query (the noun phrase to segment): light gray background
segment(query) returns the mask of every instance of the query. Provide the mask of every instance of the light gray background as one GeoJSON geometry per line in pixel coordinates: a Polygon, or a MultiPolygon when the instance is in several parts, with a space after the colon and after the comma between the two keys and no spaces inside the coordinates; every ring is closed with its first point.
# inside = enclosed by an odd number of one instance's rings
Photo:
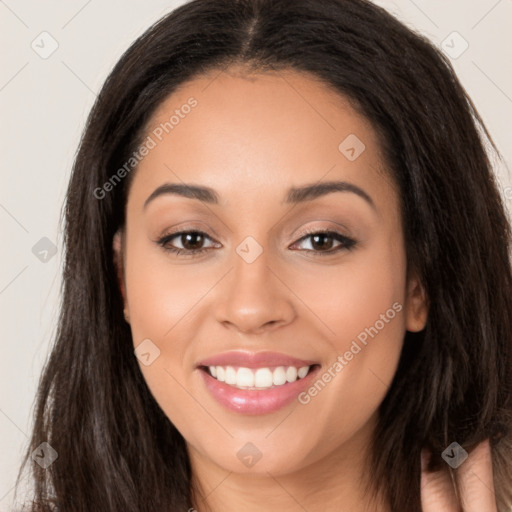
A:
{"type": "MultiPolygon", "coordinates": [[[[2,50],[0,77],[1,152],[0,223],[2,231],[0,278],[1,343],[0,382],[0,510],[10,510],[13,494],[13,487],[22,452],[27,442],[32,420],[32,411],[39,375],[56,327],[61,279],[62,234],[58,224],[72,162],[86,117],[107,74],[126,48],[159,17],[184,2],[180,0],[124,0],[70,0],[66,1],[0,0],[0,39],[2,50]],[[57,246],[57,255],[34,254],[32,248],[44,236],[57,246]],[[58,44],[57,50],[45,60],[32,48],[32,44],[41,52],[51,50],[51,39],[39,35],[46,30],[58,44]]],[[[464,42],[452,32],[457,31],[469,45],[468,49],[452,62],[460,79],[474,101],[504,158],[504,163],[496,162],[496,170],[508,208],[512,211],[512,135],[510,119],[512,114],[512,0],[410,0],[384,1],[376,1],[409,25],[423,33],[438,45],[448,44],[453,52],[461,52],[464,42]]]]}

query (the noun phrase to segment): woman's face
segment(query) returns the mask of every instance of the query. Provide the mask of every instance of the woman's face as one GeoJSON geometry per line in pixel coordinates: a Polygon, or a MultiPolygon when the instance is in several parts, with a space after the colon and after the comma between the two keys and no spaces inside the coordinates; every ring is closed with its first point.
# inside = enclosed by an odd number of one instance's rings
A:
{"type": "Polygon", "coordinates": [[[422,330],[426,315],[422,290],[415,278],[406,282],[406,258],[398,193],[388,175],[374,128],[341,97],[310,77],[292,71],[248,76],[218,71],[185,84],[161,105],[148,128],[145,155],[139,164],[128,196],[126,229],[115,237],[116,254],[122,251],[123,291],[126,309],[142,374],[160,407],[185,438],[193,462],[236,472],[280,475],[297,471],[332,456],[358,467],[376,422],[377,412],[395,374],[406,330],[422,330]],[[193,194],[185,185],[208,189],[193,194]]]}

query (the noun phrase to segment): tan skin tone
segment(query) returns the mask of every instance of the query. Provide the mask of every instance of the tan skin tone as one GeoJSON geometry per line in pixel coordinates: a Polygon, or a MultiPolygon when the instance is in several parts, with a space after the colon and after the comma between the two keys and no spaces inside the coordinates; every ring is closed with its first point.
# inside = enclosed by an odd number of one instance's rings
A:
{"type": "MultiPolygon", "coordinates": [[[[351,108],[347,101],[309,76],[291,71],[243,75],[233,68],[226,72],[208,74],[185,84],[161,105],[150,123],[148,134],[192,96],[199,104],[140,162],[129,192],[125,230],[119,232],[114,239],[122,292],[135,346],[149,338],[161,352],[150,366],[139,365],[155,399],[186,440],[194,477],[203,491],[194,499],[197,511],[259,511],[264,501],[266,511],[390,511],[383,499],[369,508],[360,478],[369,478],[367,449],[380,405],[396,371],[405,331],[418,331],[424,328],[428,314],[424,291],[418,279],[408,275],[398,192],[386,173],[378,139],[371,125],[351,108]],[[324,368],[330,367],[365,327],[371,326],[396,302],[403,307],[350,363],[306,406],[295,401],[276,412],[260,415],[244,415],[225,408],[210,395],[196,366],[200,360],[229,350],[272,351],[318,362],[324,368]],[[295,205],[282,202],[290,188],[339,179],[363,189],[374,205],[352,191],[334,192],[295,205]],[[154,190],[165,183],[185,183],[209,187],[219,195],[218,204],[168,194],[160,195],[143,207],[154,190]],[[171,232],[201,230],[208,236],[190,241],[178,235],[166,244],[183,249],[208,248],[196,257],[166,251],[157,241],[171,232]],[[355,161],[349,161],[337,147],[350,134],[355,134],[367,147],[355,161]],[[256,239],[263,253],[249,265],[235,250],[248,235],[256,239]],[[236,457],[239,450],[249,441],[263,454],[259,462],[249,469],[236,457]],[[315,243],[305,230],[317,232],[335,231],[357,242],[350,250],[334,237],[315,243]]],[[[424,511],[457,510],[440,507],[450,492],[445,476],[424,480],[424,511]]]]}

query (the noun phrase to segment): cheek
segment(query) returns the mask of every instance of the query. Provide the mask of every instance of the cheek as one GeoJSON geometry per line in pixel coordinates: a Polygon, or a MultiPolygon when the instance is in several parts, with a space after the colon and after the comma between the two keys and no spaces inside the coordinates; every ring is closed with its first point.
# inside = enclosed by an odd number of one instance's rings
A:
{"type": "Polygon", "coordinates": [[[130,312],[130,322],[135,343],[140,339],[148,338],[172,340],[175,355],[180,353],[179,341],[181,337],[173,336],[176,332],[182,330],[194,316],[194,310],[208,289],[213,278],[209,273],[198,273],[197,268],[191,264],[172,264],[162,249],[148,248],[148,242],[134,242],[127,252],[128,256],[126,263],[126,280],[127,296],[130,312]]]}
{"type": "Polygon", "coordinates": [[[127,297],[130,313],[130,326],[135,349],[150,340],[154,345],[148,344],[152,357],[150,365],[144,365],[139,358],[139,368],[153,396],[161,408],[180,431],[190,433],[190,422],[205,422],[199,411],[191,405],[191,394],[187,389],[191,362],[190,351],[192,346],[190,340],[194,339],[198,325],[196,313],[202,298],[211,286],[210,281],[216,276],[207,275],[201,276],[193,269],[194,265],[173,265],[168,261],[164,252],[155,251],[144,241],[136,241],[127,246],[127,254],[125,271],[127,297]],[[153,351],[157,356],[153,360],[153,351]]]}
{"type": "Polygon", "coordinates": [[[336,265],[310,267],[307,271],[299,272],[294,280],[290,274],[289,279],[293,279],[295,292],[315,315],[332,348],[337,355],[349,349],[351,341],[358,337],[364,342],[366,330],[377,324],[377,329],[382,332],[382,337],[392,340],[401,340],[400,334],[404,331],[403,304],[405,300],[405,280],[406,262],[405,253],[398,240],[395,244],[383,240],[372,249],[347,254],[347,258],[336,265]]]}
{"type": "Polygon", "coordinates": [[[304,284],[304,293],[309,289],[310,306],[328,327],[329,359],[323,372],[301,398],[301,402],[317,420],[316,424],[325,426],[323,435],[334,440],[349,436],[356,430],[361,428],[382,402],[396,371],[405,335],[405,317],[404,313],[406,257],[399,243],[394,244],[385,242],[378,251],[368,251],[358,256],[353,265],[341,266],[332,272],[331,279],[313,280],[304,284]]]}

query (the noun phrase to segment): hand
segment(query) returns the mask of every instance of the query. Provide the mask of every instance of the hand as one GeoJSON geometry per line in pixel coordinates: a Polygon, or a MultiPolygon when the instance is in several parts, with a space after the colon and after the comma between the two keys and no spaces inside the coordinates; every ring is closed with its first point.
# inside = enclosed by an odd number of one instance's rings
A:
{"type": "MultiPolygon", "coordinates": [[[[461,490],[460,498],[463,512],[497,512],[497,508],[493,480],[491,453],[489,441],[485,440],[474,448],[467,459],[453,472],[461,490]]],[[[425,471],[426,460],[429,452],[423,449],[422,454],[421,498],[422,512],[461,512],[458,508],[454,488],[448,468],[443,468],[437,472],[429,473],[425,471]]]]}

